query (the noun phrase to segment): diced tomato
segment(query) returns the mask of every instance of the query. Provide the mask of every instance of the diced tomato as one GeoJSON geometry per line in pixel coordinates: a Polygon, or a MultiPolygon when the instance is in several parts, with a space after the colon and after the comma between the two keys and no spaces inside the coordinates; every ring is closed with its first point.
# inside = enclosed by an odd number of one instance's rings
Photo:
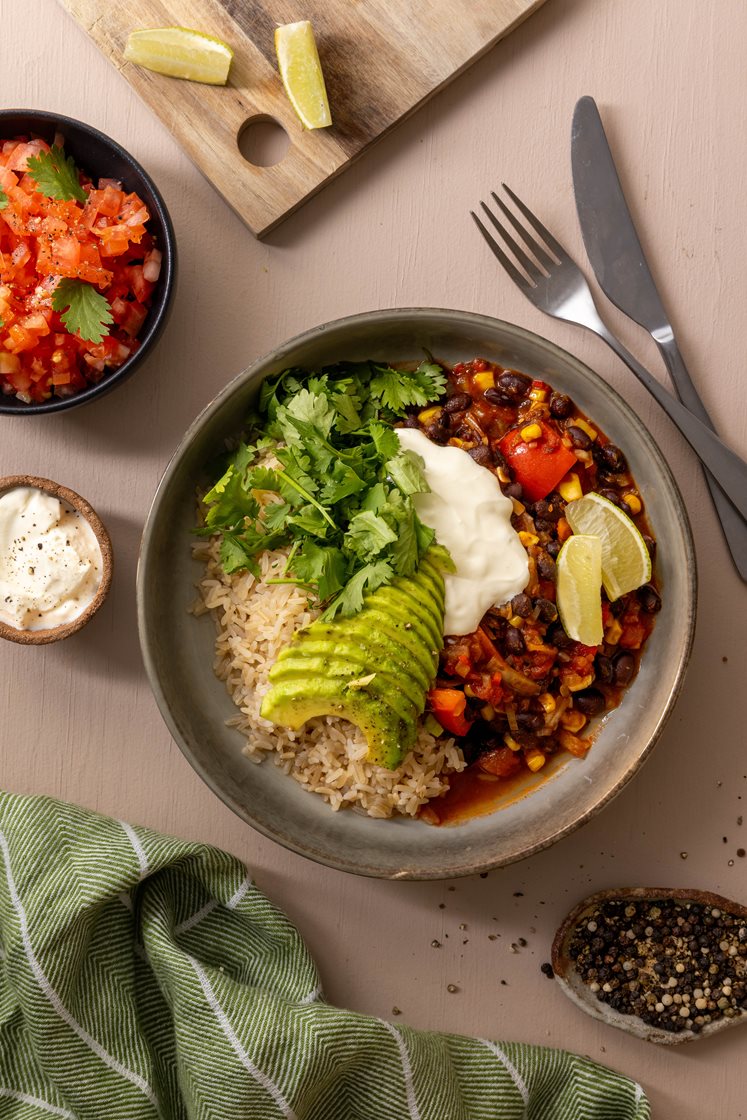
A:
{"type": "Polygon", "coordinates": [[[465,735],[469,730],[471,723],[464,715],[466,707],[466,697],[460,689],[436,689],[431,690],[428,696],[431,709],[442,727],[453,734],[459,736],[465,735]]]}
{"type": "Polygon", "coordinates": [[[520,753],[504,746],[486,752],[479,757],[477,765],[481,770],[502,778],[507,778],[517,773],[521,768],[522,763],[520,753]]]}
{"type": "Polygon", "coordinates": [[[563,477],[576,463],[575,453],[565,446],[557,432],[547,424],[540,420],[541,436],[527,443],[522,436],[520,426],[507,432],[499,442],[499,448],[512,472],[516,481],[521,484],[524,495],[532,502],[542,499],[555,489],[563,477]]]}
{"type": "Polygon", "coordinates": [[[161,256],[146,228],[149,212],[136,193],[127,193],[116,180],[101,179],[96,188],[82,172],[81,183],[87,201],[48,199],[40,190],[28,166],[28,159],[50,149],[44,141],[24,136],[0,142],[0,187],[8,199],[0,214],[0,393],[18,395],[23,401],[43,401],[57,391],[67,395],[103,378],[108,370],[124,363],[138,347],[137,337],[146,318],[160,270],[161,256]],[[52,309],[52,294],[63,276],[95,285],[111,304],[114,323],[99,345],[69,333],[60,313],[52,309]]]}

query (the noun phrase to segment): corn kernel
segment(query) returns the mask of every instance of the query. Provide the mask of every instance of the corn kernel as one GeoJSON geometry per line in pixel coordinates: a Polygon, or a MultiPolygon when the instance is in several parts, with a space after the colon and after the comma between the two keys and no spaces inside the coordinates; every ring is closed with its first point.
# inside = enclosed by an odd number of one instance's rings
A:
{"type": "Polygon", "coordinates": [[[441,412],[440,406],[434,406],[420,412],[418,416],[419,421],[423,424],[429,424],[439,416],[441,412]]]}
{"type": "Polygon", "coordinates": [[[469,684],[464,687],[465,696],[466,695],[471,698],[475,698],[475,694],[473,688],[469,684]]]}
{"type": "Polygon", "coordinates": [[[532,400],[539,403],[546,401],[547,397],[547,390],[532,388],[528,394],[528,397],[532,400]]]}
{"type": "Polygon", "coordinates": [[[519,616],[514,616],[509,619],[509,625],[517,629],[523,627],[523,619],[519,616]]]}
{"type": "Polygon", "coordinates": [[[515,498],[512,498],[513,510],[514,514],[518,516],[524,513],[526,508],[522,502],[515,498]]]}
{"type": "Polygon", "coordinates": [[[505,745],[511,750],[517,752],[521,749],[519,744],[507,731],[503,737],[505,745]]]}
{"type": "Polygon", "coordinates": [[[484,720],[489,721],[493,719],[495,714],[494,708],[490,704],[486,704],[480,711],[481,716],[484,720]]]}
{"type": "Polygon", "coordinates": [[[520,540],[523,545],[526,548],[539,542],[539,538],[538,536],[527,531],[522,530],[518,534],[520,540]]]}
{"type": "Polygon", "coordinates": [[[579,731],[583,728],[587,721],[587,717],[580,712],[572,709],[563,713],[560,718],[560,722],[565,729],[574,733],[579,731]]]}
{"type": "Polygon", "coordinates": [[[492,371],[483,372],[475,374],[473,378],[474,384],[478,387],[480,391],[484,393],[487,389],[495,387],[495,378],[492,371]]]}
{"type": "Polygon", "coordinates": [[[520,431],[521,438],[527,443],[541,438],[542,434],[542,429],[538,423],[530,423],[522,428],[520,431]]]}
{"type": "Polygon", "coordinates": [[[499,466],[497,470],[497,475],[500,482],[507,484],[511,482],[511,478],[510,477],[503,468],[499,466]]]}
{"type": "Polygon", "coordinates": [[[457,437],[451,437],[449,440],[449,445],[455,446],[464,449],[468,447],[467,443],[463,440],[457,437]]]}
{"type": "Polygon", "coordinates": [[[622,627],[618,619],[613,618],[604,633],[604,639],[607,644],[613,645],[617,645],[622,635],[622,627]]]}
{"type": "Polygon", "coordinates": [[[570,472],[566,478],[559,484],[558,490],[564,501],[569,502],[579,500],[584,496],[578,474],[574,472],[570,472]]]}
{"type": "Polygon", "coordinates": [[[537,772],[545,765],[546,757],[543,752],[537,749],[531,749],[525,752],[525,758],[528,768],[533,772],[537,772]]]}
{"type": "Polygon", "coordinates": [[[633,493],[627,493],[623,495],[623,500],[627,506],[631,514],[636,515],[640,513],[642,509],[642,504],[638,496],[633,493]]]}
{"type": "Polygon", "coordinates": [[[538,699],[544,711],[548,714],[555,710],[556,702],[554,698],[551,694],[546,692],[539,695],[538,699]]]}
{"type": "Polygon", "coordinates": [[[592,441],[596,440],[598,433],[589,423],[579,416],[572,421],[572,425],[579,428],[585,432],[592,441]]]}

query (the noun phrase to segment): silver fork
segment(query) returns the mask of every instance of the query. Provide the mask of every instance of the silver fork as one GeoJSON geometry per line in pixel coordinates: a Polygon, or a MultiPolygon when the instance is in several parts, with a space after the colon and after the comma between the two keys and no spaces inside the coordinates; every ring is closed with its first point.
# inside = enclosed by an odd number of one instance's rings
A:
{"type": "Polygon", "coordinates": [[[503,183],[502,187],[542,243],[532,233],[494,192],[490,192],[494,202],[524,244],[520,245],[505,225],[484,202],[479,203],[487,218],[514,255],[515,261],[510,258],[478,215],[472,210],[471,215],[491,249],[511,279],[534,305],[549,315],[580,325],[599,335],[630,369],[658,402],[705,465],[743,518],[747,519],[747,464],[720,440],[718,436],[665,389],[629,352],[609,330],[600,316],[587,281],[577,264],[523,202],[503,183]]]}

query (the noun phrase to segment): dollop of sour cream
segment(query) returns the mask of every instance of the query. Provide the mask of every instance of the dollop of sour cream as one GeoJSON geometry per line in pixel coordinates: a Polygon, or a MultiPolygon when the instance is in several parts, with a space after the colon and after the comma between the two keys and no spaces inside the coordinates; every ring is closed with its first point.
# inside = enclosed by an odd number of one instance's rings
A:
{"type": "Polygon", "coordinates": [[[92,528],[83,516],[58,498],[32,487],[17,487],[0,496],[0,620],[20,630],[51,629],[68,623],[83,613],[95,596],[102,577],[102,559],[100,547],[92,528]]]}
{"type": "Polygon", "coordinates": [[[444,630],[445,634],[460,635],[475,632],[488,607],[502,605],[526,587],[529,576],[527,553],[511,523],[513,504],[503,493],[495,476],[477,463],[460,447],[436,445],[417,429],[397,428],[396,432],[402,449],[416,453],[423,460],[425,477],[431,492],[415,494],[412,499],[420,519],[435,531],[438,542],[448,549],[456,567],[455,573],[445,573],[445,611],[444,630]]]}

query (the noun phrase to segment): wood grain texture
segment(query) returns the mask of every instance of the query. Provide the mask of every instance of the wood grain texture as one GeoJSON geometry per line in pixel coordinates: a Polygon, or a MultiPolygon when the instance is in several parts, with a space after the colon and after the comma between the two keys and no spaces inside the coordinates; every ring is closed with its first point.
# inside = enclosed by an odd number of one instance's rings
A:
{"type": "MultiPolygon", "coordinates": [[[[572,196],[569,147],[572,107],[583,93],[596,98],[647,255],[673,319],[686,362],[721,433],[735,449],[747,454],[744,198],[747,162],[738,109],[747,101],[747,7],[742,0],[552,0],[262,242],[253,239],[168,131],[60,6],[48,0],[0,0],[4,103],[67,112],[109,133],[143,163],[165,195],[176,229],[181,268],[173,315],[154,354],[127,384],[87,407],[56,416],[0,417],[0,476],[24,472],[58,479],[89,499],[111,531],[116,573],[106,604],[81,634],[42,650],[0,644],[0,785],[19,792],[48,793],[175,834],[221,845],[248,862],[261,886],[296,922],[316,957],[329,1001],[389,1019],[412,1026],[567,1047],[622,1071],[644,1084],[658,1120],[747,1120],[744,1037],[735,1030],[680,1053],[648,1045],[584,1016],[540,973],[558,924],[575,903],[595,890],[629,884],[702,887],[747,904],[747,792],[743,698],[747,645],[747,591],[733,572],[698,466],[665,415],[597,337],[542,315],[507,280],[475,232],[467,211],[505,179],[586,267],[572,196]],[[236,372],[295,333],[341,315],[392,306],[449,306],[491,314],[536,331],[578,355],[623,393],[657,440],[674,471],[691,514],[700,570],[699,621],[686,687],[650,760],[620,797],[587,826],[547,851],[498,873],[448,883],[369,882],[313,865],[254,833],[214,797],[173,745],[148,688],[138,649],[133,583],[141,528],[161,472],[189,423],[236,372]]],[[[653,343],[601,298],[606,317],[629,348],[665,382],[653,343]]]]}
{"type": "Polygon", "coordinates": [[[134,0],[125,4],[112,4],[107,0],[60,0],[66,8],[184,147],[185,151],[254,233],[262,237],[373,143],[474,61],[542,4],[545,0],[473,0],[455,10],[452,0],[306,0],[301,11],[293,0],[134,0]],[[125,62],[122,52],[130,30],[174,25],[198,28],[224,39],[235,51],[227,87],[216,87],[171,79],[125,62]],[[333,117],[332,128],[312,131],[302,129],[285,94],[277,70],[274,48],[274,27],[303,18],[312,20],[323,66],[333,117]],[[268,118],[281,124],[292,142],[281,162],[262,168],[247,161],[239,149],[239,136],[250,121],[268,118]]]}

